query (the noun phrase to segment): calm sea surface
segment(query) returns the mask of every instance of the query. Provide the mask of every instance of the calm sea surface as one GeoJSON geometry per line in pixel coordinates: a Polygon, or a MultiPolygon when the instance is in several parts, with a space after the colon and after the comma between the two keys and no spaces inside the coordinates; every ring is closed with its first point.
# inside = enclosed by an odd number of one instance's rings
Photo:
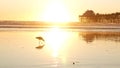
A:
{"type": "Polygon", "coordinates": [[[52,28],[46,29],[36,29],[30,28],[32,29],[26,28],[27,29],[21,28],[1,28],[0,31],[0,68],[120,68],[120,29],[63,29],[56,27],[52,28]],[[35,48],[39,46],[39,40],[35,38],[38,37],[43,37],[45,46],[42,48],[35,48]]]}

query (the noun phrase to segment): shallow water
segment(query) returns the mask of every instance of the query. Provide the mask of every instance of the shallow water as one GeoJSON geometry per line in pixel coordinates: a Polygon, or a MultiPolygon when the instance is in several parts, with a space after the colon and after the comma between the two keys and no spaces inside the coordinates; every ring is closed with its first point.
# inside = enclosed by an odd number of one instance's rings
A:
{"type": "Polygon", "coordinates": [[[66,30],[58,28],[44,29],[20,29],[14,28],[10,29],[6,29],[2,28],[4,29],[0,29],[0,68],[120,68],[120,58],[119,60],[120,54],[120,29],[77,29],[68,29],[66,30]],[[36,49],[37,46],[39,46],[39,40],[35,38],[37,37],[40,36],[44,38],[45,40],[45,46],[41,49],[36,49]],[[74,62],[75,64],[72,63],[74,62]]]}

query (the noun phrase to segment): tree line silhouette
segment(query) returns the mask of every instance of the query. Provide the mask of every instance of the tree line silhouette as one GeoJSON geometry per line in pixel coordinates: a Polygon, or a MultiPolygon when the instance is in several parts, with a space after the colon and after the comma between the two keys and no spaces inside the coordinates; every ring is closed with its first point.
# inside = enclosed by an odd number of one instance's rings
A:
{"type": "Polygon", "coordinates": [[[97,13],[95,14],[93,10],[87,10],[83,15],[79,15],[80,22],[85,23],[120,23],[120,12],[113,13],[109,14],[101,14],[97,13]]]}

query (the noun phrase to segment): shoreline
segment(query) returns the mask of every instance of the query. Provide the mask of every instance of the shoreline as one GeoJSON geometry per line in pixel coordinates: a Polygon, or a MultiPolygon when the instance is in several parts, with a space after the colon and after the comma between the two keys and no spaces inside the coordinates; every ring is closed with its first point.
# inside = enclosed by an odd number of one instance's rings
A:
{"type": "Polygon", "coordinates": [[[85,25],[0,25],[0,28],[52,28],[56,27],[66,29],[120,29],[120,26],[118,25],[97,25],[93,24],[95,25],[87,24],[88,25],[83,24],[85,25]]]}

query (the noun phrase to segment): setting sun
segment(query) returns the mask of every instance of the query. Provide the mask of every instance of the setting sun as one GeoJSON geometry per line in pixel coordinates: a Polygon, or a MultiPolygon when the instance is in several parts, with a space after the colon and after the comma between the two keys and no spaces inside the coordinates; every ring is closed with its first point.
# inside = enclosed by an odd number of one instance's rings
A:
{"type": "Polygon", "coordinates": [[[71,17],[69,12],[65,5],[61,2],[59,1],[54,0],[49,3],[48,4],[45,8],[45,9],[42,15],[42,21],[56,23],[64,23],[62,22],[66,23],[64,22],[70,22],[70,17],[71,17]]]}

